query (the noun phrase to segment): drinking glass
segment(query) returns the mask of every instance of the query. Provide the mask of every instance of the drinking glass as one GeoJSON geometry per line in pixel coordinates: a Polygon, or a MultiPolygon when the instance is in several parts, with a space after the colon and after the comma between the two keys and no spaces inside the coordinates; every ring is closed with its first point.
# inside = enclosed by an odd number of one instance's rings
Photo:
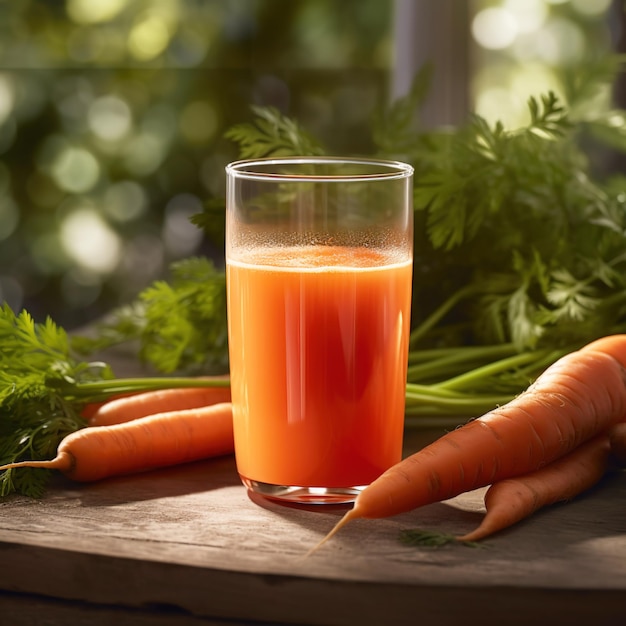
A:
{"type": "Polygon", "coordinates": [[[252,492],[272,499],[304,503],[347,503],[380,474],[401,459],[403,433],[412,284],[413,233],[412,166],[401,162],[367,159],[318,157],[298,157],[238,161],[227,165],[226,265],[230,370],[237,469],[243,483],[252,492]]]}

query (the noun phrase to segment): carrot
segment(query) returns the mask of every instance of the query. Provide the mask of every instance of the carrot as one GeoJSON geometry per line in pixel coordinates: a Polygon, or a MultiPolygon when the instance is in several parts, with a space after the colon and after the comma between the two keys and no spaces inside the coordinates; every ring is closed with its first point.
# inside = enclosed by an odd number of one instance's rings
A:
{"type": "Polygon", "coordinates": [[[88,421],[90,426],[101,426],[121,423],[148,416],[159,412],[177,411],[202,407],[225,402],[231,402],[230,386],[217,386],[215,387],[200,387],[172,388],[145,392],[124,397],[119,397],[106,402],[92,413],[88,421]]]}
{"type": "Polygon", "coordinates": [[[107,426],[83,428],[66,436],[58,446],[56,458],[48,461],[23,461],[0,466],[0,471],[27,467],[59,470],[68,477],[79,482],[95,481],[108,477],[133,473],[227,454],[233,452],[232,404],[220,403],[206,407],[156,414],[129,422],[107,426]]]}
{"type": "Polygon", "coordinates": [[[609,431],[609,439],[611,447],[611,451],[614,459],[617,464],[623,467],[626,467],[626,422],[622,422],[612,427],[609,431]]]}
{"type": "Polygon", "coordinates": [[[96,402],[89,402],[85,404],[80,412],[81,417],[87,420],[91,419],[94,414],[102,407],[106,404],[115,400],[135,395],[142,392],[128,392],[113,395],[108,399],[104,401],[96,402]]]}
{"type": "Polygon", "coordinates": [[[626,368],[626,334],[614,334],[599,338],[585,345],[582,349],[587,350],[602,352],[610,355],[618,361],[622,366],[626,368]]]}
{"type": "Polygon", "coordinates": [[[561,457],[623,419],[626,414],[626,373],[623,366],[611,355],[597,350],[587,346],[562,357],[545,370],[525,391],[508,403],[446,434],[428,446],[391,467],[358,495],[353,506],[318,545],[322,544],[351,520],[359,518],[378,518],[391,516],[509,478],[532,472],[561,457]]]}
{"type": "MultiPolygon", "coordinates": [[[[615,334],[606,336],[595,340],[588,344],[585,349],[597,350],[611,355],[617,360],[626,368],[626,334],[615,334]]],[[[609,436],[614,461],[619,465],[626,466],[626,424],[617,424],[610,429],[609,436]]],[[[623,419],[626,420],[626,415],[623,419]]]]}
{"type": "Polygon", "coordinates": [[[497,482],[490,486],[485,495],[484,501],[487,512],[481,523],[475,530],[457,538],[460,542],[475,542],[506,528],[526,518],[541,508],[558,502],[570,500],[598,483],[610,467],[610,450],[609,439],[606,434],[601,434],[586,442],[565,456],[531,473],[497,482]]]}

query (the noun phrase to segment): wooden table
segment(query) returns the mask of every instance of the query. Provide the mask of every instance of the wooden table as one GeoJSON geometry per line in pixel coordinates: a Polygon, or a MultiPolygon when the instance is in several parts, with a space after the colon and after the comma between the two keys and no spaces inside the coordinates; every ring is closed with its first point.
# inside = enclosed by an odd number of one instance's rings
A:
{"type": "Polygon", "coordinates": [[[553,624],[618,625],[626,623],[626,473],[611,476],[598,488],[575,501],[546,510],[475,548],[456,545],[437,549],[406,547],[397,540],[400,529],[418,527],[462,533],[477,524],[481,513],[480,491],[386,520],[354,522],[307,559],[304,554],[328,531],[344,509],[339,508],[306,510],[250,499],[238,479],[232,457],[223,458],[89,485],[75,485],[59,477],[42,501],[18,497],[0,502],[0,624],[84,624],[98,625],[149,624],[311,624],[342,625],[553,624]]]}
{"type": "MultiPolygon", "coordinates": [[[[570,503],[549,508],[487,541],[479,549],[458,545],[435,549],[403,546],[398,539],[400,529],[420,527],[461,534],[477,525],[483,510],[481,490],[389,519],[355,521],[307,559],[305,554],[333,525],[345,509],[341,507],[302,509],[251,499],[239,481],[232,456],[88,485],[76,485],[59,476],[41,501],[16,496],[0,502],[0,622],[1,626],[87,624],[94,626],[296,624],[380,626],[401,625],[442,626],[560,624],[594,626],[626,625],[626,472],[609,476],[599,487],[570,503]]],[[[407,454],[441,433],[410,432],[406,441],[407,454]]]]}

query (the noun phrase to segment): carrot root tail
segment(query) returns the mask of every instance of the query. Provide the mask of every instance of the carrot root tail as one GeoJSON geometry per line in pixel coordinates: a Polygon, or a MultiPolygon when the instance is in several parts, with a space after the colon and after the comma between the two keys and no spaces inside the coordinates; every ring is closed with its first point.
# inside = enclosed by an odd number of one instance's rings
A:
{"type": "Polygon", "coordinates": [[[485,527],[482,523],[475,529],[465,534],[466,535],[456,536],[455,539],[458,543],[467,543],[476,542],[481,540],[489,536],[495,532],[493,529],[485,527]]]}
{"type": "Polygon", "coordinates": [[[358,513],[355,512],[355,509],[351,509],[346,513],[324,537],[305,554],[305,558],[310,556],[320,548],[329,540],[341,529],[349,522],[353,519],[358,517],[358,513]]]}
{"type": "Polygon", "coordinates": [[[12,469],[27,468],[33,468],[59,470],[59,471],[64,472],[69,471],[73,465],[73,459],[72,455],[66,452],[60,452],[53,460],[44,460],[40,461],[30,460],[15,462],[0,466],[0,471],[4,471],[12,469]]]}

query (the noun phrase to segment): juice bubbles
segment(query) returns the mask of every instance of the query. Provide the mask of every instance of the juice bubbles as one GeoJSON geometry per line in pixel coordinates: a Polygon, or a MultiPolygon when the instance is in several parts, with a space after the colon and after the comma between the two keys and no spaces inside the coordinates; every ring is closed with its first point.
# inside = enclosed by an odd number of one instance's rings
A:
{"type": "Polygon", "coordinates": [[[271,495],[273,486],[340,488],[349,491],[367,485],[401,457],[412,277],[412,262],[403,255],[361,247],[318,246],[250,249],[227,261],[229,340],[236,454],[238,470],[245,484],[262,493],[264,484],[271,495]]]}

